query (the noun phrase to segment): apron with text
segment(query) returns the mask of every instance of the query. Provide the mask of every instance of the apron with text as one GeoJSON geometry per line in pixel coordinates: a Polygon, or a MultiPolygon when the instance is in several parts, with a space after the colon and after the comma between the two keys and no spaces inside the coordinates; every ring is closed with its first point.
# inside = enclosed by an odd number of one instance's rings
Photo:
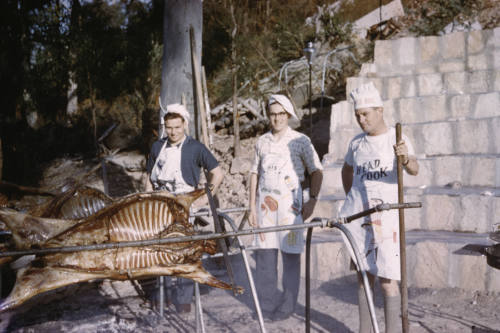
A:
{"type": "MultiPolygon", "coordinates": [[[[397,203],[396,165],[392,146],[390,146],[391,151],[382,152],[379,148],[365,143],[365,148],[359,151],[354,152],[357,165],[353,165],[354,177],[352,187],[341,210],[340,215],[345,217],[365,210],[382,203],[397,203]]],[[[400,280],[399,218],[397,209],[372,214],[364,218],[357,219],[345,225],[352,235],[360,252],[364,267],[373,275],[395,280],[400,280]]],[[[357,263],[353,252],[345,236],[342,234],[354,262],[357,263]]]]}
{"type": "MultiPolygon", "coordinates": [[[[299,179],[293,167],[290,152],[287,148],[280,144],[271,143],[266,149],[261,160],[257,197],[257,218],[260,227],[271,227],[303,223],[301,212],[302,208],[302,192],[299,179]]],[[[265,241],[256,234],[255,241],[255,245],[261,248],[276,248],[288,253],[302,253],[304,245],[304,239],[303,230],[291,230],[265,234],[265,241]]]]}

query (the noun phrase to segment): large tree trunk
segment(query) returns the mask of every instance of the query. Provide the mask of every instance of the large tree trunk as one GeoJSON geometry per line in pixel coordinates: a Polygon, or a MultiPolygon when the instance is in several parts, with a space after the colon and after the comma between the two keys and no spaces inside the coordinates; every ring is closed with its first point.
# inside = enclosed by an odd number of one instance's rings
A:
{"type": "MultiPolygon", "coordinates": [[[[202,21],[202,0],[165,0],[163,35],[163,54],[162,73],[161,102],[164,108],[169,104],[176,103],[181,103],[181,97],[183,93],[186,97],[187,107],[191,116],[191,121],[189,125],[189,135],[196,135],[196,126],[200,123],[195,117],[193,92],[192,69],[190,51],[190,43],[189,30],[191,25],[194,29],[194,33],[196,41],[196,53],[198,56],[198,63],[201,67],[202,21]]],[[[163,130],[160,124],[160,132],[163,130]]]]}

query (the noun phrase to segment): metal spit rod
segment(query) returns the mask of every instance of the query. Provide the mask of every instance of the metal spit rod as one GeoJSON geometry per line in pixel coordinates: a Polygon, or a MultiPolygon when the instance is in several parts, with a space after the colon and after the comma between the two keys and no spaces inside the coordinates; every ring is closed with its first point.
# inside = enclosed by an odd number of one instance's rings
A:
{"type": "MultiPolygon", "coordinates": [[[[247,229],[239,231],[203,234],[176,237],[160,238],[136,241],[114,242],[99,244],[95,244],[76,246],[71,246],[48,248],[0,252],[0,257],[17,256],[35,254],[44,254],[65,253],[86,251],[112,249],[128,247],[135,247],[161,245],[202,240],[217,239],[239,236],[282,231],[319,227],[330,227],[335,223],[347,223],[353,220],[352,216],[345,218],[339,218],[327,220],[325,219],[319,222],[312,222],[303,224],[289,225],[273,227],[247,229]]],[[[410,202],[412,203],[394,204],[385,203],[378,205],[367,211],[380,211],[394,209],[419,208],[422,206],[420,202],[410,202]]],[[[357,214],[355,216],[362,217],[357,214]]]]}

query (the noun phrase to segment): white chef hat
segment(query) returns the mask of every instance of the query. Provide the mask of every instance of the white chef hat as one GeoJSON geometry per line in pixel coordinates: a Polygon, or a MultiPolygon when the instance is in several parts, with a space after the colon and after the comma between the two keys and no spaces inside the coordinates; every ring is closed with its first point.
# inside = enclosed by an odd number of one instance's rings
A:
{"type": "Polygon", "coordinates": [[[293,118],[298,119],[294,111],[294,110],[293,106],[291,102],[285,95],[276,94],[269,96],[268,107],[272,105],[273,104],[278,103],[283,107],[285,111],[293,117],[293,118]]]}
{"type": "Polygon", "coordinates": [[[159,98],[159,103],[161,110],[161,119],[163,120],[165,116],[169,113],[175,113],[181,115],[184,120],[186,124],[190,121],[190,117],[189,113],[187,109],[184,105],[178,103],[172,104],[167,105],[167,106],[166,110],[162,105],[161,100],[161,98],[159,98]]]}
{"type": "Polygon", "coordinates": [[[374,85],[372,81],[368,83],[364,84],[350,92],[350,95],[353,100],[354,104],[354,109],[357,109],[373,107],[383,107],[382,100],[378,91],[374,85]]]}

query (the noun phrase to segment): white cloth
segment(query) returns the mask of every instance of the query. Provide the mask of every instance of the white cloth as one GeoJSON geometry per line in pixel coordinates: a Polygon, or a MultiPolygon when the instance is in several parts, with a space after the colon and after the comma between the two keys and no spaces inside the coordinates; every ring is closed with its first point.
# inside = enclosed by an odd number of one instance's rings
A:
{"type": "MultiPolygon", "coordinates": [[[[397,203],[398,199],[397,190],[397,164],[393,146],[396,142],[395,129],[391,127],[386,133],[375,136],[369,136],[363,133],[355,137],[351,142],[344,161],[353,168],[353,184],[339,215],[345,217],[359,212],[381,203],[397,203]]],[[[390,210],[371,215],[367,217],[353,221],[345,226],[351,232],[361,253],[365,268],[374,275],[395,280],[400,280],[399,235],[399,222],[397,210],[390,210]]],[[[407,137],[403,135],[403,139],[408,147],[409,155],[414,155],[413,147],[407,137]]],[[[351,248],[344,237],[354,263],[356,261],[351,248]]]]}
{"type": "MultiPolygon", "coordinates": [[[[301,183],[304,179],[304,172],[306,168],[310,173],[322,168],[320,161],[310,141],[306,136],[288,128],[286,133],[279,141],[269,132],[260,137],[256,145],[255,160],[251,171],[259,175],[257,195],[257,219],[260,227],[269,227],[303,223],[301,212],[303,201],[301,183]]],[[[276,248],[288,253],[302,253],[304,246],[304,233],[302,229],[293,231],[284,231],[277,233],[266,233],[263,241],[257,234],[253,245],[263,248],[276,248]]]]}
{"type": "Polygon", "coordinates": [[[276,94],[272,95],[271,95],[268,102],[268,106],[277,103],[281,105],[287,113],[291,115],[294,119],[298,119],[294,111],[293,105],[292,104],[290,100],[285,95],[276,94]]]}
{"type": "Polygon", "coordinates": [[[185,142],[185,138],[180,144],[168,147],[168,140],[166,140],[159,154],[151,173],[151,178],[150,178],[155,190],[166,190],[173,194],[179,194],[193,191],[195,188],[186,183],[182,176],[181,163],[181,158],[182,146],[185,142]]]}
{"type": "Polygon", "coordinates": [[[355,110],[364,108],[375,107],[383,107],[383,103],[379,93],[372,82],[364,84],[350,92],[350,95],[353,100],[355,110]]]}
{"type": "Polygon", "coordinates": [[[161,97],[159,97],[159,102],[161,111],[160,114],[160,124],[164,126],[164,118],[166,114],[171,113],[175,113],[180,115],[184,120],[185,129],[187,130],[188,128],[188,124],[190,120],[190,115],[187,109],[184,105],[177,103],[167,105],[167,106],[166,110],[162,105],[161,101],[161,97]]]}

